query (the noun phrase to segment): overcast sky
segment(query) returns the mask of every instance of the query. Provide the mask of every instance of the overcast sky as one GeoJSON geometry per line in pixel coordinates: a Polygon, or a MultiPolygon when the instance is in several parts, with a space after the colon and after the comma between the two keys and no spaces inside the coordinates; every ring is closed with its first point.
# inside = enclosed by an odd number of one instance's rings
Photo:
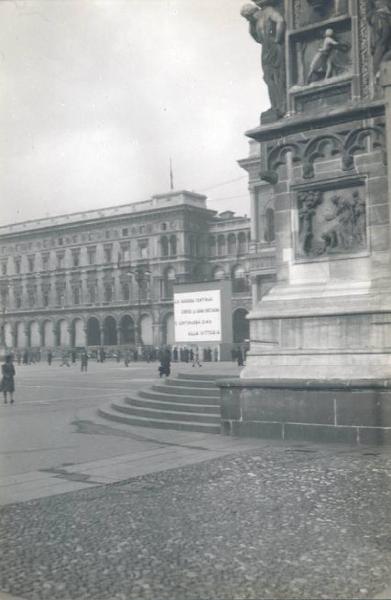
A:
{"type": "Polygon", "coordinates": [[[260,68],[260,47],[249,36],[246,23],[239,13],[243,0],[38,0],[16,1],[1,0],[0,5],[0,182],[1,224],[51,215],[144,200],[169,189],[169,157],[172,156],[175,188],[199,191],[209,196],[209,207],[219,210],[230,208],[241,214],[249,213],[246,174],[235,162],[248,154],[248,141],[243,132],[257,125],[260,112],[269,106],[260,68]]]}

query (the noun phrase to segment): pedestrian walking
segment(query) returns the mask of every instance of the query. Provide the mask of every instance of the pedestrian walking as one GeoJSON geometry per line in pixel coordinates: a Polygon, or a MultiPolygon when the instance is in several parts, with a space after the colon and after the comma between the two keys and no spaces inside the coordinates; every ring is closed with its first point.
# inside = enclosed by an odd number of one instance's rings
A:
{"type": "Polygon", "coordinates": [[[49,350],[47,354],[47,362],[50,367],[52,363],[53,356],[52,352],[49,350]]]}
{"type": "Polygon", "coordinates": [[[76,350],[73,349],[71,353],[71,358],[72,364],[75,364],[76,362],[76,350]]]}
{"type": "Polygon", "coordinates": [[[202,365],[200,361],[199,355],[199,351],[198,346],[195,351],[194,353],[193,351],[193,360],[192,367],[195,367],[196,364],[199,367],[203,366],[202,365]]]}
{"type": "Polygon", "coordinates": [[[26,349],[23,353],[23,365],[27,365],[28,363],[28,353],[26,349]]]}
{"type": "Polygon", "coordinates": [[[15,388],[14,380],[15,374],[15,369],[13,364],[11,355],[7,355],[5,358],[5,362],[2,366],[2,373],[1,388],[3,392],[4,399],[4,403],[8,402],[7,398],[7,394],[10,393],[10,403],[13,404],[14,402],[14,396],[13,396],[15,388]]]}
{"type": "Polygon", "coordinates": [[[84,351],[81,356],[81,371],[87,372],[88,368],[88,355],[86,351],[84,351]]]}
{"type": "Polygon", "coordinates": [[[243,366],[244,364],[244,358],[243,353],[241,348],[239,347],[237,351],[237,362],[238,366],[243,366]]]}
{"type": "Polygon", "coordinates": [[[171,371],[170,370],[171,356],[170,352],[168,348],[161,350],[160,357],[160,365],[158,369],[160,378],[164,375],[168,377],[169,376],[171,371]]]}
{"type": "Polygon", "coordinates": [[[70,367],[70,365],[67,352],[64,351],[62,355],[62,361],[60,365],[61,366],[65,366],[70,367]]]}
{"type": "Polygon", "coordinates": [[[17,360],[17,364],[20,365],[22,360],[22,356],[20,351],[18,351],[16,356],[17,360]]]}

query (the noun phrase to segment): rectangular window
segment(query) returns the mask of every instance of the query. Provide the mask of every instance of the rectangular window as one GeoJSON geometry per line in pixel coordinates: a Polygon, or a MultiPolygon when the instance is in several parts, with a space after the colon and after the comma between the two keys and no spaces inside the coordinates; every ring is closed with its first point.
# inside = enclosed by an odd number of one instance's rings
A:
{"type": "Polygon", "coordinates": [[[30,273],[34,272],[35,258],[34,256],[29,256],[28,259],[28,269],[30,273]]]}
{"type": "Polygon", "coordinates": [[[106,230],[105,233],[105,238],[108,239],[110,238],[110,230],[106,230]]]}
{"type": "Polygon", "coordinates": [[[121,260],[125,262],[128,261],[130,261],[130,247],[128,243],[124,244],[121,244],[121,260]]]}
{"type": "Polygon", "coordinates": [[[73,267],[78,267],[80,264],[80,249],[75,249],[73,250],[72,251],[72,263],[73,267]]]}
{"type": "Polygon", "coordinates": [[[1,271],[2,275],[7,275],[7,262],[5,261],[4,260],[1,264],[1,271]]]}
{"type": "Polygon", "coordinates": [[[30,308],[33,308],[35,305],[35,291],[33,290],[29,290],[28,293],[28,303],[30,308]]]}
{"type": "Polygon", "coordinates": [[[58,245],[63,245],[63,238],[61,237],[59,238],[58,239],[58,245]]]}
{"type": "Polygon", "coordinates": [[[44,307],[48,307],[49,305],[49,292],[48,290],[44,290],[42,295],[43,305],[44,307]]]}
{"type": "Polygon", "coordinates": [[[64,253],[58,253],[57,256],[57,268],[59,269],[64,268],[65,261],[64,260],[64,253]]]}
{"type": "Polygon", "coordinates": [[[124,237],[128,236],[128,228],[123,228],[122,231],[122,236],[124,237]]]}
{"type": "Polygon", "coordinates": [[[22,304],[22,296],[21,292],[16,292],[15,295],[15,302],[16,308],[21,308],[22,304]]]}
{"type": "Polygon", "coordinates": [[[104,257],[105,263],[111,263],[112,261],[112,246],[106,246],[104,249],[104,257]]]}
{"type": "Polygon", "coordinates": [[[139,240],[138,243],[138,250],[139,258],[148,258],[149,254],[149,244],[148,240],[139,240]]]}
{"type": "Polygon", "coordinates": [[[65,300],[65,288],[63,287],[59,287],[56,291],[56,295],[57,305],[62,306],[64,306],[65,300]]]}
{"type": "Polygon", "coordinates": [[[16,258],[14,259],[15,273],[20,274],[21,270],[21,260],[20,258],[16,258]]]}
{"type": "Polygon", "coordinates": [[[90,265],[94,265],[96,262],[96,248],[94,247],[92,247],[87,249],[88,260],[88,264],[90,265]]]}
{"type": "Polygon", "coordinates": [[[42,269],[45,271],[49,270],[49,254],[43,254],[42,257],[42,269]]]}
{"type": "Polygon", "coordinates": [[[78,286],[73,288],[73,302],[75,305],[79,305],[80,303],[80,286],[79,288],[78,286]]]}
{"type": "Polygon", "coordinates": [[[93,304],[96,302],[96,286],[95,284],[91,284],[88,286],[88,290],[89,302],[93,304]]]}

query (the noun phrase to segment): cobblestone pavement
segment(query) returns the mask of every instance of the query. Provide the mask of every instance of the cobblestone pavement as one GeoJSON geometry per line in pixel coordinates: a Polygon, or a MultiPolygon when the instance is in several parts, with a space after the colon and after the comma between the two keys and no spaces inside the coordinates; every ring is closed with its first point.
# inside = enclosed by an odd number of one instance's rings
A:
{"type": "Polygon", "coordinates": [[[139,477],[123,483],[7,506],[0,513],[1,543],[0,590],[28,599],[58,599],[127,600],[131,599],[178,600],[241,599],[372,598],[391,583],[391,535],[390,514],[391,454],[388,450],[336,448],[271,443],[267,447],[172,470],[139,477]]]}

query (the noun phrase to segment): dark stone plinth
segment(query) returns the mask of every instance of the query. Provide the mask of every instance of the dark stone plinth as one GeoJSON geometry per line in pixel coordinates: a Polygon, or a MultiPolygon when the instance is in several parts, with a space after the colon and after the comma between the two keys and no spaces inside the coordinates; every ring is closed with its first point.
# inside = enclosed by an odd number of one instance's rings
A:
{"type": "Polygon", "coordinates": [[[357,444],[374,444],[381,445],[391,443],[391,380],[334,380],[330,381],[308,380],[248,380],[228,379],[217,381],[221,394],[222,433],[235,436],[284,439],[357,444]]]}

